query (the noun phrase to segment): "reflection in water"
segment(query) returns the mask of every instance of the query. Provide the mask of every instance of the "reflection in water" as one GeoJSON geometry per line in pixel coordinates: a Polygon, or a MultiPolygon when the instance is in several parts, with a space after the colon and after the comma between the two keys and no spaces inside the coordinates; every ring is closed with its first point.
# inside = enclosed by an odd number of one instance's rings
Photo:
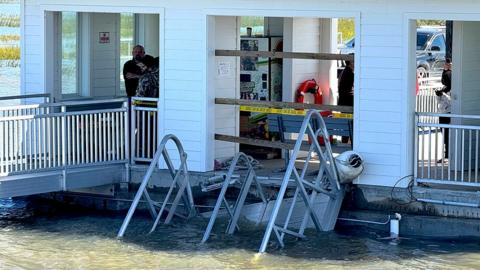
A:
{"type": "Polygon", "coordinates": [[[471,269],[480,266],[479,244],[475,243],[433,242],[409,239],[397,241],[378,240],[382,235],[366,231],[326,233],[319,235],[308,233],[311,237],[304,241],[290,241],[285,249],[277,249],[273,246],[269,248],[269,254],[257,256],[256,251],[260,243],[263,231],[245,224],[241,224],[242,231],[231,237],[224,235],[225,223],[215,227],[210,241],[203,245],[199,243],[208,220],[200,218],[188,223],[176,220],[173,226],[161,226],[151,235],[146,234],[152,223],[148,216],[135,216],[124,238],[120,240],[115,238],[124,216],[110,213],[85,211],[44,203],[34,202],[23,200],[3,200],[0,215],[0,268],[15,269],[188,269],[332,269],[345,268],[366,269],[449,269],[471,269]]]}

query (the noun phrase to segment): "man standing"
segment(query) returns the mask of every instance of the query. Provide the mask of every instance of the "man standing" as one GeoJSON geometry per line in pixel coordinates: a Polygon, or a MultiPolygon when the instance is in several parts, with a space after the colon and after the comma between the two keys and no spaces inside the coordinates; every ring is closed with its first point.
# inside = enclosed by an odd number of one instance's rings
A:
{"type": "MultiPolygon", "coordinates": [[[[338,105],[343,106],[354,106],[354,63],[351,61],[345,61],[346,65],[339,78],[338,83],[338,90],[339,94],[338,105]]],[[[344,143],[348,143],[349,137],[345,136],[342,136],[341,140],[343,144],[344,143]]]]}
{"type": "Polygon", "coordinates": [[[145,54],[144,47],[140,45],[136,45],[132,51],[132,56],[133,58],[125,63],[123,69],[123,74],[125,81],[125,86],[128,98],[129,97],[135,96],[136,90],[138,85],[139,79],[144,73],[148,67],[144,63],[148,60],[153,61],[153,57],[145,54]]]}
{"type": "Polygon", "coordinates": [[[354,94],[353,85],[354,87],[354,63],[351,61],[345,61],[346,65],[340,76],[338,83],[338,90],[339,94],[338,105],[347,106],[353,106],[354,94]]]}
{"type": "MultiPolygon", "coordinates": [[[[441,90],[437,90],[435,93],[437,97],[438,111],[440,113],[447,114],[451,112],[451,101],[450,97],[451,85],[451,72],[452,64],[450,58],[446,58],[444,68],[442,74],[441,81],[444,86],[443,86],[441,90]]],[[[442,151],[443,157],[436,162],[440,163],[443,162],[443,158],[448,159],[449,155],[449,128],[443,128],[443,137],[444,151],[442,146],[442,151]]],[[[439,117],[439,124],[450,124],[452,118],[448,117],[439,117]]]]}

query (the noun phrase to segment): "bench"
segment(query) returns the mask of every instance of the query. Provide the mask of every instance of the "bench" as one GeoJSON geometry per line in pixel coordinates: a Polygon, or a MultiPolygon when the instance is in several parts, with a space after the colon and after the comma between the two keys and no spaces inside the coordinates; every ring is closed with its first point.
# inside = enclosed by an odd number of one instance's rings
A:
{"type": "MultiPolygon", "coordinates": [[[[280,142],[286,142],[285,133],[297,133],[299,132],[305,116],[272,114],[268,114],[267,119],[268,126],[269,132],[278,132],[280,137],[280,142]]],[[[334,153],[343,150],[351,150],[353,143],[353,119],[343,118],[323,117],[329,135],[344,136],[350,137],[352,144],[340,144],[332,145],[332,151],[335,147],[334,153]]],[[[286,152],[286,160],[288,160],[288,149],[286,152]]],[[[316,130],[315,126],[312,127],[316,130]]],[[[314,121],[313,125],[316,125],[314,121]]]]}

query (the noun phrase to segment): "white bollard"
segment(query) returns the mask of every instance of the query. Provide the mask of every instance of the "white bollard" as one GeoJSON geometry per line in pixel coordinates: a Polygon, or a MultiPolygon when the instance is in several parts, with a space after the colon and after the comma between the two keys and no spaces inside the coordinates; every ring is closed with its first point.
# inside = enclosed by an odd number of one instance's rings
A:
{"type": "Polygon", "coordinates": [[[399,236],[399,223],[401,219],[401,215],[399,213],[395,213],[395,218],[392,218],[390,221],[390,237],[394,238],[398,238],[399,236]]]}

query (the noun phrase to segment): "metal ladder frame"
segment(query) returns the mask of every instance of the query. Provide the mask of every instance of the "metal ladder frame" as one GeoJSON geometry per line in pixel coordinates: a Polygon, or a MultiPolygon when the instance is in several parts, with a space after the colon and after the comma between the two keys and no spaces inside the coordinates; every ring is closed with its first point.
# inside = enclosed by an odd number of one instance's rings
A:
{"type": "MultiPolygon", "coordinates": [[[[334,200],[342,197],[343,191],[340,185],[336,167],[332,152],[327,129],[321,115],[315,110],[308,110],[301,127],[291,156],[274,205],[266,229],[259,251],[261,253],[265,252],[273,230],[280,246],[284,247],[283,239],[286,234],[299,238],[305,238],[303,234],[310,217],[314,224],[317,231],[327,230],[331,230],[336,222],[330,222],[327,224],[328,228],[322,228],[322,225],[312,205],[318,193],[324,193],[334,200]],[[292,173],[294,177],[296,188],[292,202],[283,226],[278,226],[276,222],[292,173]],[[298,232],[288,229],[292,213],[299,193],[306,207],[306,210],[300,228],[298,232]],[[303,137],[307,134],[310,140],[310,146],[304,166],[300,174],[295,167],[296,160],[303,142],[303,137]],[[314,182],[305,180],[305,176],[312,153],[317,153],[320,163],[320,168],[314,182]],[[323,150],[317,139],[319,136],[323,137],[325,145],[323,150]],[[328,190],[321,185],[323,184],[328,185],[328,190]],[[313,127],[318,127],[315,131],[313,127]]],[[[337,218],[331,214],[338,209],[332,209],[327,216],[330,219],[337,218]]]]}
{"type": "Polygon", "coordinates": [[[164,211],[167,210],[168,214],[164,222],[165,224],[169,224],[174,214],[181,217],[182,215],[175,213],[181,199],[182,199],[187,212],[184,217],[188,218],[196,214],[191,187],[189,181],[189,175],[187,165],[187,156],[179,139],[175,136],[171,134],[167,134],[162,140],[159,145],[151,163],[144,177],[126,216],[120,229],[117,236],[122,238],[126,230],[142,196],[145,198],[151,215],[154,220],[154,223],[150,231],[150,233],[154,231],[158,224],[164,211]],[[154,170],[160,160],[162,155],[172,178],[172,182],[163,203],[160,203],[152,200],[148,194],[147,187],[154,170]],[[179,153],[181,163],[178,169],[176,170],[171,160],[165,145],[172,140],[175,144],[179,153]],[[171,206],[168,210],[166,206],[175,188],[178,189],[171,206]],[[155,207],[160,207],[158,214],[155,207]]]}
{"type": "MultiPolygon", "coordinates": [[[[205,243],[208,239],[215,223],[222,203],[224,204],[227,211],[230,216],[229,222],[227,226],[226,233],[231,235],[236,231],[234,230],[239,228],[237,224],[244,204],[250,188],[254,181],[260,197],[264,204],[263,210],[262,212],[264,213],[268,204],[268,201],[257,178],[256,174],[252,165],[248,158],[248,156],[241,152],[240,152],[235,155],[233,160],[227,173],[224,177],[224,181],[213,211],[203,237],[201,243],[205,243]],[[225,198],[226,191],[232,182],[231,180],[237,164],[240,160],[244,160],[247,164],[248,170],[242,183],[239,195],[234,206],[232,208],[225,198]]],[[[263,215],[262,215],[257,222],[257,226],[261,222],[263,215]]]]}

